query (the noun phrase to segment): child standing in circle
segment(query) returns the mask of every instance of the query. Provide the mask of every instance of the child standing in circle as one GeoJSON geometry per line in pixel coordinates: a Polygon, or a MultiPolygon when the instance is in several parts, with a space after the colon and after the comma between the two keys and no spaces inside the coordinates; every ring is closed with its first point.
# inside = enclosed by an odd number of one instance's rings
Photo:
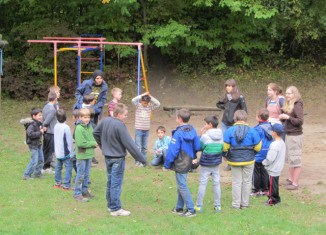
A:
{"type": "Polygon", "coordinates": [[[282,94],[282,90],[278,85],[274,83],[270,83],[267,87],[267,93],[268,97],[266,99],[266,108],[268,109],[269,113],[269,123],[270,121],[272,125],[276,123],[282,124],[279,118],[279,115],[282,113],[281,110],[283,106],[284,102],[284,97],[282,94]]]}
{"type": "MultiPolygon", "coordinates": [[[[224,110],[223,116],[222,119],[222,131],[224,135],[225,131],[232,126],[233,126],[234,122],[233,117],[234,117],[234,113],[238,110],[244,110],[247,114],[247,109],[245,99],[243,95],[242,96],[238,88],[234,79],[229,79],[224,83],[225,91],[224,99],[220,101],[216,104],[217,107],[224,110]]],[[[230,166],[226,166],[225,170],[231,170],[230,166]]]]}

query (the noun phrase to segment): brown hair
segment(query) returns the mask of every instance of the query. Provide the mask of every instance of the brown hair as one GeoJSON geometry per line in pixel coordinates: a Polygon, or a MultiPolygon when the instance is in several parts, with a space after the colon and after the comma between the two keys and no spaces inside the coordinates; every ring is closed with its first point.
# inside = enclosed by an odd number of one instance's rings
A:
{"type": "Polygon", "coordinates": [[[166,131],[164,126],[158,126],[157,130],[155,131],[158,132],[160,130],[164,132],[165,134],[166,131]]]}
{"type": "Polygon", "coordinates": [[[236,81],[233,79],[230,79],[226,80],[224,85],[225,91],[225,98],[224,102],[226,103],[227,99],[227,94],[228,94],[226,90],[227,85],[228,86],[232,86],[233,88],[230,94],[231,94],[233,100],[237,101],[239,99],[240,95],[241,95],[239,90],[236,84],[236,81]]]}
{"type": "Polygon", "coordinates": [[[264,121],[267,121],[269,118],[269,110],[266,108],[262,108],[258,110],[257,113],[258,118],[264,121]]]}
{"type": "Polygon", "coordinates": [[[233,118],[235,122],[242,121],[246,122],[247,120],[247,112],[244,110],[237,110],[234,114],[233,118]]]}
{"type": "Polygon", "coordinates": [[[276,92],[276,95],[281,95],[282,93],[282,88],[275,83],[269,83],[267,86],[267,88],[269,88],[276,92]]]}
{"type": "Polygon", "coordinates": [[[185,123],[188,123],[190,119],[190,117],[191,115],[189,110],[187,109],[181,108],[183,109],[177,110],[177,117],[183,119],[181,120],[185,123]]]}
{"type": "Polygon", "coordinates": [[[54,91],[50,91],[52,92],[49,92],[48,97],[48,101],[50,102],[54,101],[57,97],[57,95],[54,91]]]}
{"type": "Polygon", "coordinates": [[[83,98],[83,103],[87,104],[87,105],[94,101],[95,97],[94,94],[87,94],[89,95],[84,95],[83,98]]]}

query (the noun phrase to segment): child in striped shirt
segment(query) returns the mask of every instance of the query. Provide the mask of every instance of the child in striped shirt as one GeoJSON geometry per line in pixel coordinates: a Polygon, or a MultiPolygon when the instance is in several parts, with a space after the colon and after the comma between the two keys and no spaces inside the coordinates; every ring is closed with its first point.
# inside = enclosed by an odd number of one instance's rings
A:
{"type": "MultiPolygon", "coordinates": [[[[146,159],[146,155],[147,145],[150,127],[151,112],[160,106],[160,102],[155,98],[148,93],[150,92],[146,92],[133,98],[132,103],[136,106],[135,119],[135,142],[141,151],[145,159],[146,159]]],[[[136,166],[141,166],[139,167],[145,166],[140,162],[136,161],[136,166]]]]}

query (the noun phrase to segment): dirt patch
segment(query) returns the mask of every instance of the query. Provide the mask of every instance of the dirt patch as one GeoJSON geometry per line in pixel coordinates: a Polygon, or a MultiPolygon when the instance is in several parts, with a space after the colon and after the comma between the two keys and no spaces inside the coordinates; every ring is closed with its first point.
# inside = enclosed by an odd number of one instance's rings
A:
{"type": "MultiPolygon", "coordinates": [[[[290,85],[296,85],[301,93],[304,101],[304,111],[305,115],[304,128],[303,161],[303,170],[300,181],[300,189],[292,193],[299,195],[307,194],[317,198],[323,205],[326,205],[326,179],[324,173],[326,166],[326,122],[325,118],[326,114],[325,103],[326,99],[324,95],[316,98],[316,94],[325,94],[326,90],[323,79],[321,77],[317,82],[313,81],[287,82],[285,79],[281,84],[284,88],[290,85]]],[[[223,86],[224,80],[217,80],[215,81],[202,79],[199,83],[193,84],[191,80],[187,80],[175,82],[173,73],[156,76],[149,74],[149,92],[161,102],[161,108],[153,112],[148,148],[148,161],[152,160],[153,152],[152,147],[157,137],[155,131],[158,125],[164,125],[170,135],[171,131],[176,127],[175,116],[169,112],[163,111],[163,106],[196,106],[215,107],[215,103],[223,94],[223,86]]],[[[247,102],[249,117],[248,121],[251,126],[256,125],[255,114],[256,110],[264,106],[264,102],[266,95],[266,86],[269,82],[264,82],[240,81],[239,87],[243,92],[247,102]]],[[[124,97],[128,98],[125,102],[129,107],[129,116],[126,123],[131,134],[134,138],[134,109],[129,98],[136,94],[136,91],[128,91],[128,94],[124,93],[124,97]]],[[[198,112],[193,112],[190,123],[199,131],[205,122],[203,120],[206,115],[214,113],[221,116],[220,112],[212,111],[198,112]]],[[[230,173],[222,171],[221,175],[224,182],[230,182],[230,173]]],[[[98,167],[105,168],[104,161],[97,149],[97,155],[100,162],[98,167]]],[[[281,183],[285,180],[288,174],[286,164],[281,179],[281,183]]],[[[129,167],[135,167],[128,163],[129,167]]]]}

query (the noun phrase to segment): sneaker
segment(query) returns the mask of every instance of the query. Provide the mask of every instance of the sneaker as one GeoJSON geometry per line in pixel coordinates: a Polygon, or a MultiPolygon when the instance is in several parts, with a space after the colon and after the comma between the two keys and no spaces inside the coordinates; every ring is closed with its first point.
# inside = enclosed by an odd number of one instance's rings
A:
{"type": "Polygon", "coordinates": [[[283,184],[284,186],[291,185],[292,185],[293,182],[291,180],[287,179],[286,180],[283,184]]]}
{"type": "Polygon", "coordinates": [[[172,211],[172,213],[175,213],[180,215],[184,213],[183,209],[181,209],[173,208],[172,211]]]}
{"type": "Polygon", "coordinates": [[[194,208],[196,212],[200,212],[201,214],[202,210],[202,206],[200,206],[196,205],[194,208]]]}
{"type": "Polygon", "coordinates": [[[268,196],[269,194],[269,192],[267,191],[262,191],[261,190],[260,195],[264,196],[268,196]]]}
{"type": "Polygon", "coordinates": [[[296,186],[292,184],[285,187],[287,188],[285,189],[290,190],[298,190],[299,186],[296,186]]]}
{"type": "Polygon", "coordinates": [[[249,196],[254,197],[259,197],[260,196],[260,192],[253,192],[249,194],[251,195],[249,196]]]}
{"type": "Polygon", "coordinates": [[[34,178],[43,179],[45,178],[43,174],[37,174],[39,175],[34,175],[34,178]]]}
{"type": "Polygon", "coordinates": [[[94,157],[92,159],[92,163],[94,164],[98,164],[99,163],[97,159],[94,157]]]}
{"type": "Polygon", "coordinates": [[[248,209],[248,206],[240,206],[240,209],[243,210],[248,209]]]}
{"type": "Polygon", "coordinates": [[[82,196],[86,198],[91,198],[96,197],[87,190],[85,193],[82,193],[82,196]]]}
{"type": "Polygon", "coordinates": [[[53,187],[54,188],[62,189],[60,188],[62,187],[60,183],[56,183],[53,187]]]}
{"type": "Polygon", "coordinates": [[[221,211],[221,207],[219,206],[215,207],[214,208],[214,209],[216,213],[220,213],[221,211]]]}
{"type": "Polygon", "coordinates": [[[46,168],[48,169],[45,169],[42,173],[50,174],[54,174],[55,172],[50,168],[46,168]]]}
{"type": "Polygon", "coordinates": [[[21,179],[26,180],[30,180],[34,179],[30,176],[23,176],[23,178],[21,179]]]}
{"type": "Polygon", "coordinates": [[[192,217],[196,216],[196,211],[192,212],[188,210],[187,211],[180,215],[180,216],[187,217],[192,217]]]}
{"type": "Polygon", "coordinates": [[[88,198],[86,198],[81,195],[74,195],[73,198],[77,201],[84,202],[88,202],[88,198]]]}
{"type": "Polygon", "coordinates": [[[113,211],[110,212],[111,216],[128,216],[132,213],[130,211],[126,211],[126,210],[121,209],[116,211],[111,212],[113,211]]]}
{"type": "Polygon", "coordinates": [[[74,188],[62,186],[61,189],[65,191],[72,191],[73,189],[74,188]]]}

